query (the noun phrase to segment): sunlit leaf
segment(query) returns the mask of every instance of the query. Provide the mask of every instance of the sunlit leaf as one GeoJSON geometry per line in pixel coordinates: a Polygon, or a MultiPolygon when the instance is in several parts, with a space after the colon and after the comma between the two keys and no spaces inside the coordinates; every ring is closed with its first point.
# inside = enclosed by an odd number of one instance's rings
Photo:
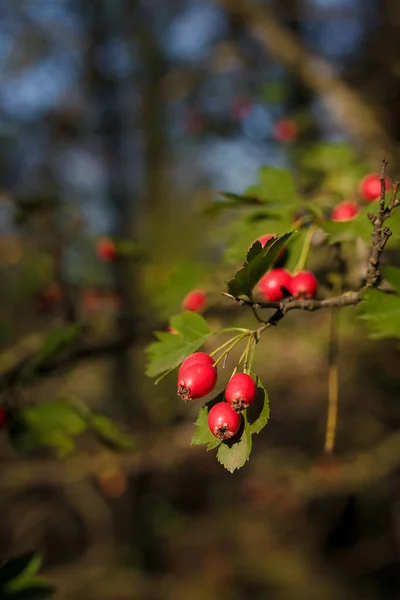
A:
{"type": "Polygon", "coordinates": [[[400,338],[400,296],[386,293],[380,290],[374,289],[366,289],[362,295],[363,301],[359,304],[357,313],[359,318],[365,322],[372,338],[400,338]]]}
{"type": "Polygon", "coordinates": [[[272,265],[279,255],[282,249],[295,232],[289,232],[277,238],[272,239],[262,248],[261,243],[257,241],[252,245],[247,254],[245,263],[232,279],[225,283],[228,292],[236,297],[242,296],[246,296],[250,297],[254,287],[260,279],[272,265]]]}
{"type": "Polygon", "coordinates": [[[146,350],[149,358],[146,373],[150,377],[156,377],[178,366],[186,357],[200,348],[212,333],[209,328],[205,319],[197,313],[186,311],[170,319],[170,327],[178,333],[174,334],[165,332],[156,332],[157,341],[149,345],[146,350]]]}
{"type": "Polygon", "coordinates": [[[249,460],[252,444],[252,438],[250,430],[250,426],[245,415],[242,416],[243,422],[243,426],[240,438],[222,442],[219,447],[217,453],[217,460],[231,473],[240,468],[249,460]]]}

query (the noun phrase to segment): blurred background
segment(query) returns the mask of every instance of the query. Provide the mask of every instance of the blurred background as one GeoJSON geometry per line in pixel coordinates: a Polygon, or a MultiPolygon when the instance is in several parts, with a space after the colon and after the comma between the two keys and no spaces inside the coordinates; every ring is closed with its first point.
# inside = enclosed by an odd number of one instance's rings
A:
{"type": "MultiPolygon", "coordinates": [[[[0,439],[0,552],[8,556],[34,548],[43,553],[45,574],[58,586],[57,598],[115,600],[371,599],[400,597],[400,468],[399,347],[393,342],[371,342],[349,312],[343,312],[340,334],[340,409],[336,459],[322,459],[327,399],[328,315],[291,313],[259,346],[255,369],[270,393],[271,422],[255,442],[250,463],[232,475],[220,467],[213,453],[189,445],[198,406],[185,405],[177,397],[173,375],[156,386],[145,374],[145,350],[156,329],[167,330],[169,316],[178,313],[185,293],[199,287],[207,291],[206,317],[211,327],[252,324],[251,316],[221,296],[222,283],[233,270],[225,264],[227,217],[207,210],[219,189],[239,193],[255,182],[260,165],[292,168],[294,173],[315,142],[349,143],[368,170],[379,171],[382,153],[389,157],[391,176],[398,175],[400,124],[400,3],[393,0],[11,0],[0,0],[0,344],[0,388],[10,406],[63,399],[82,402],[112,418],[134,437],[134,450],[118,454],[82,435],[72,456],[60,460],[44,449],[19,455],[4,436],[0,439]],[[54,361],[27,385],[16,385],[12,375],[55,326],[85,322],[84,344],[54,361]]],[[[335,171],[328,165],[326,178],[335,179],[335,171]]]]}

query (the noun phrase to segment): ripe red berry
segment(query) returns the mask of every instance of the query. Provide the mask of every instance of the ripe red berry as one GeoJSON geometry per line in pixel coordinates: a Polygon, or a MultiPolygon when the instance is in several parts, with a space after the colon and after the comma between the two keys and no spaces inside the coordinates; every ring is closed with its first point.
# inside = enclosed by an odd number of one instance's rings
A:
{"type": "Polygon", "coordinates": [[[204,352],[195,352],[187,357],[182,363],[179,369],[178,374],[178,379],[180,378],[183,372],[189,367],[196,364],[200,363],[204,363],[213,366],[214,360],[210,355],[204,352]]]}
{"type": "Polygon", "coordinates": [[[208,425],[211,432],[214,436],[221,440],[226,440],[232,438],[239,430],[241,422],[241,414],[235,411],[225,402],[219,402],[210,409],[208,416],[208,425]]]}
{"type": "Polygon", "coordinates": [[[178,378],[178,384],[177,386],[178,394],[182,399],[186,401],[199,398],[205,396],[213,390],[217,381],[217,370],[212,365],[205,363],[196,363],[186,368],[178,378]]]}
{"type": "Polygon", "coordinates": [[[281,300],[283,297],[282,287],[286,288],[289,292],[292,277],[290,273],[284,269],[278,268],[279,269],[274,269],[266,273],[259,281],[259,289],[261,293],[267,301],[275,302],[281,300]]]}
{"type": "Polygon", "coordinates": [[[335,207],[332,212],[331,217],[331,221],[341,222],[348,221],[356,217],[359,212],[359,208],[357,204],[353,202],[349,201],[344,201],[335,207]]]}
{"type": "Polygon", "coordinates": [[[248,407],[252,404],[256,397],[257,391],[256,383],[252,377],[245,373],[235,373],[230,380],[225,391],[225,397],[228,404],[236,411],[249,408],[248,407]]]}
{"type": "Polygon", "coordinates": [[[183,311],[184,310],[195,312],[202,312],[206,306],[207,296],[206,292],[200,289],[196,289],[198,290],[193,290],[188,293],[183,300],[181,306],[183,311]]]}
{"type": "Polygon", "coordinates": [[[274,136],[276,140],[283,142],[291,142],[297,137],[298,133],[298,127],[296,123],[291,119],[280,119],[275,122],[274,129],[274,136]]]}
{"type": "Polygon", "coordinates": [[[290,291],[294,297],[299,297],[312,298],[316,293],[318,285],[318,282],[314,274],[309,271],[301,271],[293,276],[290,286],[290,291]]]}
{"type": "Polygon", "coordinates": [[[168,327],[168,331],[169,333],[177,335],[178,333],[179,332],[175,329],[170,327],[168,327]]]}
{"type": "Polygon", "coordinates": [[[0,429],[1,429],[6,425],[8,418],[7,414],[3,407],[0,406],[0,429]]]}
{"type": "Polygon", "coordinates": [[[97,253],[100,259],[104,261],[112,261],[116,259],[117,254],[115,246],[112,240],[105,237],[98,240],[97,247],[97,253]]]}
{"type": "MultiPolygon", "coordinates": [[[[377,174],[369,174],[362,179],[359,186],[359,192],[362,198],[368,202],[371,202],[379,198],[381,193],[381,189],[380,176],[377,174]]],[[[391,181],[386,176],[385,181],[385,189],[388,190],[391,185],[391,181]]]]}
{"type": "Polygon", "coordinates": [[[276,234],[266,234],[257,238],[257,239],[261,244],[263,248],[269,240],[275,237],[276,234]]]}

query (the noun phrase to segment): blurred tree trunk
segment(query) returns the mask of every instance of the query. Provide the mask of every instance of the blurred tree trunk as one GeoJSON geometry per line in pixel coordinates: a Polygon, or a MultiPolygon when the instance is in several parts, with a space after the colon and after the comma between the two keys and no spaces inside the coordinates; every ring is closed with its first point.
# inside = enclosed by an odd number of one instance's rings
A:
{"type": "MultiPolygon", "coordinates": [[[[137,192],[130,183],[129,170],[136,162],[134,156],[128,156],[127,150],[134,135],[132,112],[132,83],[130,76],[125,74],[121,76],[118,72],[119,53],[126,53],[129,62],[130,51],[127,36],[130,15],[134,9],[134,3],[124,0],[89,2],[82,1],[82,9],[88,29],[88,39],[86,73],[91,101],[95,113],[96,131],[100,136],[103,149],[107,162],[107,194],[114,218],[114,234],[121,241],[135,239],[139,212],[137,192]]],[[[138,318],[137,307],[139,292],[135,287],[137,272],[134,262],[128,259],[120,258],[113,265],[115,286],[122,299],[122,308],[117,319],[116,326],[119,336],[134,338],[138,318]]],[[[113,400],[124,418],[131,418],[139,413],[140,400],[134,391],[133,368],[129,350],[114,354],[115,368],[112,389],[113,400]]]]}

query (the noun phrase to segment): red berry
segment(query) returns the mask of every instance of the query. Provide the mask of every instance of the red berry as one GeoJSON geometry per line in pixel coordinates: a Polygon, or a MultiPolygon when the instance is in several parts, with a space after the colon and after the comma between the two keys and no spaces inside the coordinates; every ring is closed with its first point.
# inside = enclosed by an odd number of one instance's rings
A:
{"type": "Polygon", "coordinates": [[[200,289],[196,289],[198,290],[193,290],[186,295],[182,302],[181,309],[194,312],[200,312],[204,310],[206,304],[207,296],[206,292],[200,289]]]}
{"type": "MultiPolygon", "coordinates": [[[[359,186],[359,192],[362,198],[368,202],[371,202],[379,198],[381,193],[381,189],[380,176],[377,174],[369,174],[362,179],[359,186]]],[[[386,176],[385,181],[385,189],[388,190],[391,185],[391,181],[386,176]]]]}
{"type": "Polygon", "coordinates": [[[210,409],[208,416],[208,425],[211,432],[214,436],[221,440],[226,440],[232,438],[239,430],[241,422],[241,414],[235,411],[225,402],[219,402],[210,409]]]}
{"type": "Polygon", "coordinates": [[[0,407],[0,429],[2,429],[5,425],[6,424],[8,419],[7,414],[3,407],[0,407]]]}
{"type": "Polygon", "coordinates": [[[98,240],[97,247],[97,253],[100,259],[104,261],[112,261],[116,259],[117,254],[115,246],[112,240],[108,238],[102,238],[98,240]]]}
{"type": "Polygon", "coordinates": [[[38,296],[39,309],[45,311],[51,310],[61,303],[64,294],[61,286],[57,283],[52,283],[45,289],[40,292],[38,296]]]}
{"type": "Polygon", "coordinates": [[[276,140],[283,142],[291,142],[297,137],[298,133],[298,126],[293,120],[289,119],[280,119],[275,122],[274,129],[274,136],[276,140]]]}
{"type": "Polygon", "coordinates": [[[335,207],[332,212],[331,217],[331,221],[341,222],[348,221],[356,217],[359,212],[359,208],[357,204],[353,202],[349,201],[344,201],[335,207]]]}
{"type": "Polygon", "coordinates": [[[217,381],[217,370],[212,365],[205,363],[196,363],[186,368],[178,378],[178,394],[182,399],[186,401],[199,398],[205,396],[213,390],[217,381]]]}
{"type": "Polygon", "coordinates": [[[200,113],[194,110],[189,110],[186,116],[186,128],[189,133],[195,134],[199,134],[203,132],[205,128],[206,122],[204,116],[200,113]]]}
{"type": "Polygon", "coordinates": [[[240,97],[233,100],[230,110],[232,115],[235,119],[242,120],[246,118],[250,115],[252,111],[254,106],[252,102],[248,98],[240,98],[240,97]]]}
{"type": "Polygon", "coordinates": [[[178,333],[179,332],[175,329],[170,327],[168,327],[168,331],[169,333],[177,335],[178,333]]]}
{"type": "Polygon", "coordinates": [[[312,298],[316,293],[318,285],[318,282],[314,274],[309,271],[301,271],[293,276],[290,286],[290,291],[294,297],[299,297],[312,298]]]}
{"type": "Polygon", "coordinates": [[[275,237],[275,234],[266,234],[257,238],[257,239],[261,244],[263,248],[269,240],[275,237]]]}
{"type": "Polygon", "coordinates": [[[233,375],[228,384],[225,391],[225,397],[228,404],[235,410],[247,409],[252,404],[256,397],[257,391],[256,383],[252,377],[245,373],[238,373],[233,375]]]}
{"type": "Polygon", "coordinates": [[[267,301],[275,302],[281,300],[283,297],[282,287],[283,287],[290,291],[290,286],[292,277],[289,272],[284,269],[278,268],[279,269],[274,269],[266,273],[259,282],[259,289],[261,293],[267,301]]]}
{"type": "Polygon", "coordinates": [[[185,370],[190,366],[200,363],[204,363],[213,366],[214,364],[214,359],[208,354],[204,352],[195,352],[187,357],[182,363],[178,372],[178,379],[180,378],[184,370],[185,370]]]}

